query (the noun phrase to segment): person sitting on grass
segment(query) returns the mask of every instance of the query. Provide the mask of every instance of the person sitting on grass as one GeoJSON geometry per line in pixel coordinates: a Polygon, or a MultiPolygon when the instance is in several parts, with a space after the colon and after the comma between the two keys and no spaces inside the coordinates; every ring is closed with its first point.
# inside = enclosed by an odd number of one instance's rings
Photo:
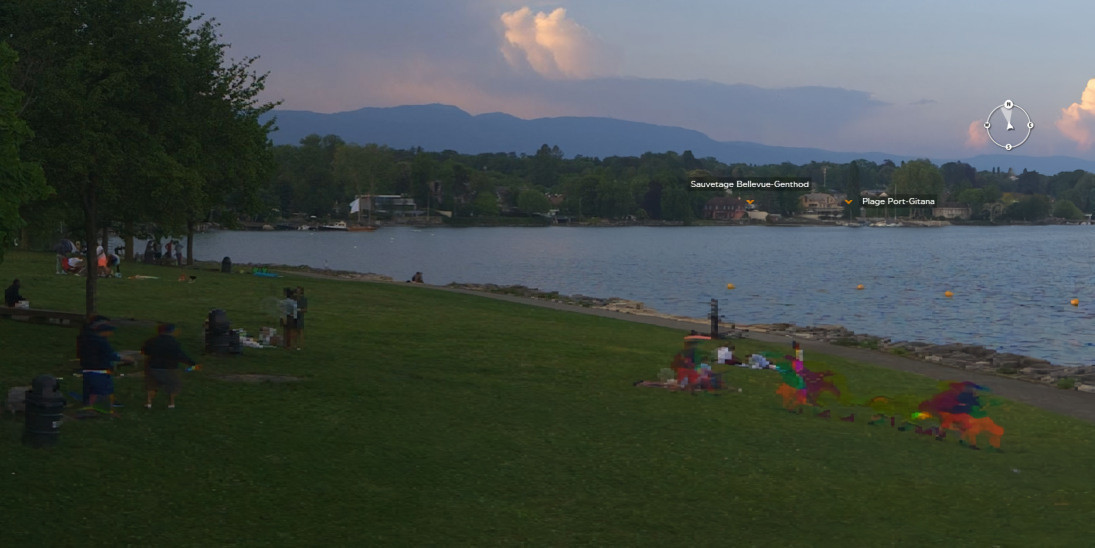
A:
{"type": "Polygon", "coordinates": [[[173,324],[165,323],[158,326],[157,335],[145,341],[140,350],[145,357],[145,368],[147,397],[146,408],[151,409],[153,400],[159,390],[165,391],[169,397],[168,409],[175,409],[175,399],[181,388],[181,381],[178,367],[180,362],[193,366],[198,366],[183,350],[176,337],[177,330],[173,324]]]}
{"type": "Polygon", "coordinates": [[[14,279],[11,285],[5,290],[4,297],[5,303],[7,307],[14,307],[18,302],[26,300],[20,293],[21,285],[19,279],[14,279]]]}

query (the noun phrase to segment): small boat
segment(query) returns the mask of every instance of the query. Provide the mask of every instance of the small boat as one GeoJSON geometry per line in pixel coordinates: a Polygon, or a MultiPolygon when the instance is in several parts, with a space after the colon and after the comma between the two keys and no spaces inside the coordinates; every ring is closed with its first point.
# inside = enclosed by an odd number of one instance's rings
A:
{"type": "Polygon", "coordinates": [[[337,221],[337,222],[320,226],[318,230],[327,231],[348,231],[349,229],[347,225],[344,221],[337,221]]]}

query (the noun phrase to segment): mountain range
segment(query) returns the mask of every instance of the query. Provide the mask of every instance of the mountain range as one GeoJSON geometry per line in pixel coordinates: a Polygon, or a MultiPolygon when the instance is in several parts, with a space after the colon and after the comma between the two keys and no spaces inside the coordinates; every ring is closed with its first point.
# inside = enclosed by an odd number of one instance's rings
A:
{"type": "MultiPolygon", "coordinates": [[[[276,110],[266,116],[275,116],[277,129],[270,137],[275,145],[294,145],[309,134],[336,135],[347,142],[359,144],[376,143],[399,149],[418,147],[433,151],[452,150],[464,154],[503,152],[533,154],[544,144],[559,147],[567,157],[638,156],[646,152],[691,151],[697,157],[713,157],[727,164],[740,163],[759,165],[788,162],[799,165],[817,161],[844,163],[857,159],[880,162],[888,159],[898,163],[916,157],[880,152],[842,152],[811,148],[784,147],[739,141],[717,141],[700,132],[683,128],[599,117],[563,117],[524,119],[502,113],[472,115],[455,106],[431,104],[378,108],[370,107],[352,111],[327,114],[308,111],[276,110]]],[[[930,158],[936,165],[959,159],[982,171],[997,168],[1019,172],[1025,169],[1047,174],[1080,169],[1095,172],[1095,161],[1063,156],[1035,157],[1008,153],[948,158],[930,158]]]]}

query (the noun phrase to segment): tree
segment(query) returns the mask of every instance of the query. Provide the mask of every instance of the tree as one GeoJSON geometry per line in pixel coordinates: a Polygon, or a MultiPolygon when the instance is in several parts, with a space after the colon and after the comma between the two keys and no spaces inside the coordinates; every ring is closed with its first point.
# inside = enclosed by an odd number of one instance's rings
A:
{"type": "Polygon", "coordinates": [[[497,197],[494,192],[484,191],[477,195],[473,203],[473,210],[477,215],[484,216],[497,216],[500,211],[497,197]]]}
{"type": "MultiPolygon", "coordinates": [[[[58,0],[50,2],[4,2],[0,7],[0,37],[5,35],[23,60],[17,68],[17,84],[24,93],[23,116],[38,136],[27,147],[28,156],[42,165],[48,183],[57,190],[57,197],[81,213],[89,263],[95,263],[94,241],[103,220],[154,221],[180,226],[238,190],[254,189],[269,156],[268,127],[257,124],[257,116],[271,107],[254,102],[263,80],[247,71],[248,63],[223,65],[223,49],[210,25],[185,15],[187,4],[179,0],[58,0]]],[[[96,276],[87,276],[85,308],[90,315],[96,310],[96,276]]]]}
{"type": "Polygon", "coordinates": [[[945,187],[951,195],[957,195],[962,191],[973,186],[977,175],[976,169],[971,165],[961,162],[948,162],[939,167],[943,178],[945,187]]]}
{"type": "Polygon", "coordinates": [[[938,204],[942,202],[944,190],[944,181],[939,169],[927,159],[907,161],[894,171],[890,187],[889,194],[930,196],[936,199],[938,204]]]}
{"type": "Polygon", "coordinates": [[[11,244],[16,234],[26,223],[19,212],[22,206],[34,200],[44,198],[49,192],[41,167],[33,163],[24,161],[19,157],[22,146],[33,135],[26,124],[16,115],[21,101],[21,94],[10,85],[10,76],[17,59],[16,53],[5,42],[0,42],[0,260],[3,259],[4,250],[11,244]]]}
{"type": "Polygon", "coordinates": [[[551,204],[546,195],[542,192],[530,189],[525,189],[519,193],[517,201],[517,206],[519,210],[526,214],[545,213],[551,208],[551,204]]]}
{"type": "Polygon", "coordinates": [[[1048,217],[1052,209],[1052,205],[1047,197],[1039,194],[1026,196],[1022,199],[1008,206],[1005,211],[1005,215],[1008,219],[1028,221],[1028,222],[1039,221],[1048,217]]]}
{"type": "Polygon", "coordinates": [[[1067,199],[1057,200],[1053,210],[1053,216],[1070,220],[1079,220],[1085,217],[1084,215],[1077,206],[1067,199]]]}

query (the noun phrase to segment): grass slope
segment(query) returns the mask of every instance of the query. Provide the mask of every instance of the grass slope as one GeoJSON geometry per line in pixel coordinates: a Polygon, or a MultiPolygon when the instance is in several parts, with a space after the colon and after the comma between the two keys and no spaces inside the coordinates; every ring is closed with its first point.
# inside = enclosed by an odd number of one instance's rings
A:
{"type": "MultiPolygon", "coordinates": [[[[174,321],[185,348],[198,355],[201,323],[210,308],[225,308],[234,326],[253,332],[273,323],[260,303],[287,285],[306,285],[311,307],[305,351],[247,349],[239,357],[203,357],[204,371],[186,374],[178,409],[143,409],[142,381],[131,376],[117,379],[118,398],[128,404],[117,419],[65,421],[58,447],[36,450],[21,446],[22,419],[0,419],[0,523],[8,541],[23,546],[46,538],[51,545],[573,545],[866,546],[953,543],[974,546],[1087,546],[1095,508],[1095,426],[1008,401],[992,409],[992,416],[1007,429],[1003,454],[972,450],[889,428],[822,420],[781,410],[775,373],[732,369],[726,378],[744,392],[694,396],[631,386],[636,379],[653,379],[679,347],[680,332],[403,285],[197,272],[195,284],[178,283],[178,269],[126,265],[127,274],[159,275],[157,280],[103,279],[100,311],[114,317],[174,321]],[[217,379],[228,372],[302,376],[302,382],[247,384],[217,379]]],[[[79,380],[70,375],[76,330],[0,320],[0,391],[45,372],[64,377],[64,390],[79,390],[79,380]]],[[[83,279],[53,275],[53,256],[11,252],[0,266],[0,281],[21,277],[25,294],[37,308],[80,310],[83,279]]],[[[936,391],[933,380],[812,354],[811,368],[838,370],[856,395],[907,395],[924,398],[936,391]]],[[[126,324],[115,337],[116,348],[137,348],[152,327],[126,324]]],[[[743,341],[739,353],[773,348],[743,341]]]]}

